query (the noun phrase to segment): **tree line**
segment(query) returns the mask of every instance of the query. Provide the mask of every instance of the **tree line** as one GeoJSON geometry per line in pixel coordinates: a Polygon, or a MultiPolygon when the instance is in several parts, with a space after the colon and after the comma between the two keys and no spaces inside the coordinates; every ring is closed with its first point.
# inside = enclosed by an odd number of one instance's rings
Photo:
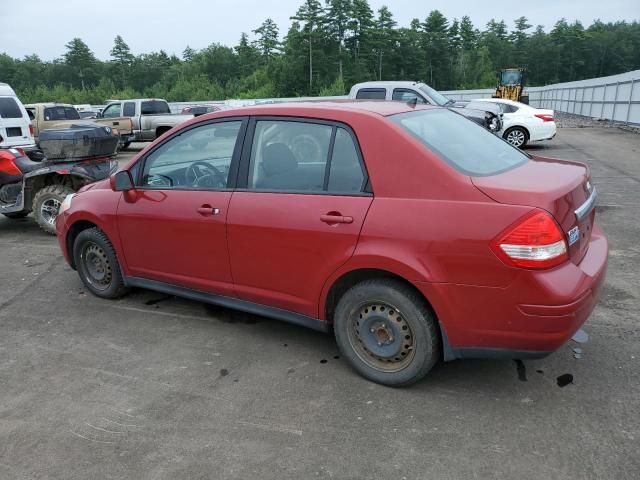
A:
{"type": "Polygon", "coordinates": [[[267,19],[249,34],[243,32],[234,48],[216,42],[201,50],[186,47],[180,57],[162,51],[134,55],[123,38],[117,35],[108,61],[98,60],[87,44],[77,37],[70,41],[63,56],[52,61],[43,61],[36,53],[19,59],[0,53],[0,81],[11,84],[24,102],[49,101],[100,104],[111,98],[162,97],[170,101],[215,100],[230,98],[262,98],[344,94],[351,84],[368,80],[421,80],[440,90],[495,87],[497,70],[504,67],[527,66],[529,85],[541,85],[614,74],[640,68],[640,23],[623,21],[606,23],[596,20],[586,28],[578,21],[558,20],[548,33],[541,24],[534,28],[524,16],[515,19],[511,27],[503,20],[491,19],[481,31],[468,16],[450,20],[435,9],[423,19],[416,18],[407,26],[398,26],[391,9],[384,6],[374,13],[367,0],[305,0],[291,19],[291,25],[283,36],[273,19],[267,19]]]}

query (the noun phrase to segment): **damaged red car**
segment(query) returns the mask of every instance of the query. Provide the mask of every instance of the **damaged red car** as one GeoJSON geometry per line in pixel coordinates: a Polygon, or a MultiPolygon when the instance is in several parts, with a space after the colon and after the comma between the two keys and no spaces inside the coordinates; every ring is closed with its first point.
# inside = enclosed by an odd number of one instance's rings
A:
{"type": "Polygon", "coordinates": [[[595,221],[596,192],[587,167],[582,163],[531,157],[454,112],[445,109],[394,102],[319,102],[257,106],[203,115],[175,128],[142,151],[110,179],[90,185],[65,200],[57,220],[58,239],[65,257],[91,292],[103,298],[119,298],[131,287],[141,287],[253,313],[333,333],[342,354],[362,376],[390,386],[406,386],[420,379],[440,360],[487,357],[538,358],[553,352],[574,335],[595,308],[604,279],[608,254],[607,239],[595,221]]]}

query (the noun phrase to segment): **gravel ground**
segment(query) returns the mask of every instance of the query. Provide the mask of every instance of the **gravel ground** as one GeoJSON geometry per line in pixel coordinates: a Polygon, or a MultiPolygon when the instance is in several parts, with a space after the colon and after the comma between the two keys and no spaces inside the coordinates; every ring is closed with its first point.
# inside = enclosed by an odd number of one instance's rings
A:
{"type": "Polygon", "coordinates": [[[640,128],[627,125],[623,125],[616,123],[612,124],[608,119],[602,119],[555,111],[555,121],[558,128],[591,128],[595,127],[600,128],[619,128],[636,133],[640,133],[640,128]]]}

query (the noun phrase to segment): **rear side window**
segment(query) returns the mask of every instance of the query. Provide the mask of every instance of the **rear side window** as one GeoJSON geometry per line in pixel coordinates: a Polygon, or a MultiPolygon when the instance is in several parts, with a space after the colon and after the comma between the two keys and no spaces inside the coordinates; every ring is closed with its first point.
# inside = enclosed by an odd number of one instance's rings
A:
{"type": "Polygon", "coordinates": [[[249,180],[248,185],[250,189],[278,191],[290,191],[323,192],[325,172],[327,163],[333,127],[328,125],[290,121],[258,121],[255,130],[249,168],[249,180]]]}
{"type": "Polygon", "coordinates": [[[366,99],[385,100],[386,96],[386,89],[376,89],[370,88],[372,89],[362,89],[357,92],[356,99],[366,99]]]}
{"type": "Polygon", "coordinates": [[[76,120],[80,119],[80,115],[76,109],[72,107],[56,106],[58,107],[51,107],[45,108],[44,112],[44,116],[45,120],[76,120]]]}
{"type": "Polygon", "coordinates": [[[166,114],[171,114],[170,109],[168,104],[165,101],[153,100],[141,102],[141,115],[166,114]]]}
{"type": "Polygon", "coordinates": [[[0,118],[22,118],[23,115],[17,103],[14,98],[10,97],[0,97],[0,118]]]}
{"type": "Polygon", "coordinates": [[[325,192],[337,194],[357,194],[362,192],[366,179],[358,149],[354,138],[347,129],[339,126],[290,120],[260,120],[256,124],[249,164],[248,188],[253,190],[320,193],[325,192]]]}
{"type": "Polygon", "coordinates": [[[362,191],[365,176],[364,176],[357,149],[353,139],[349,133],[343,128],[337,128],[330,167],[328,186],[328,191],[338,193],[356,193],[362,191]]]}
{"type": "Polygon", "coordinates": [[[528,157],[516,148],[474,123],[454,112],[444,109],[417,111],[394,115],[389,118],[459,171],[470,176],[485,176],[494,175],[518,166],[528,161],[528,157]]]}
{"type": "Polygon", "coordinates": [[[135,103],[133,102],[125,102],[123,108],[123,116],[126,117],[131,117],[135,116],[135,103]]]}

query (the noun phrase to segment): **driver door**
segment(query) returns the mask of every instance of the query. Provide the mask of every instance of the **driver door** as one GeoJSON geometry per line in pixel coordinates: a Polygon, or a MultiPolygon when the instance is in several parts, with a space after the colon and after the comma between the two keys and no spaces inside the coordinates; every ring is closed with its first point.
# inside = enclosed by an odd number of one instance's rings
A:
{"type": "Polygon", "coordinates": [[[124,256],[132,276],[223,295],[233,295],[233,290],[226,236],[227,212],[233,189],[247,120],[242,118],[227,118],[216,121],[196,125],[178,132],[152,150],[131,169],[137,189],[124,193],[118,207],[117,220],[124,256]]]}

